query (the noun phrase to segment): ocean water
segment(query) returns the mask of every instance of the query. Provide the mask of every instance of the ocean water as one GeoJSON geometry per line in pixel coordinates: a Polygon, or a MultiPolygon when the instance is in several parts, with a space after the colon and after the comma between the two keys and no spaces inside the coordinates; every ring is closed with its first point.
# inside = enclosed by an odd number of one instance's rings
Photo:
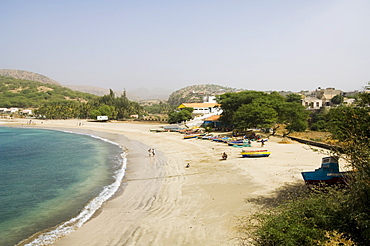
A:
{"type": "Polygon", "coordinates": [[[0,246],[14,245],[38,232],[45,232],[29,241],[27,245],[39,245],[53,242],[61,235],[67,234],[76,229],[86,222],[101,205],[115,193],[119,186],[125,173],[126,163],[126,158],[121,146],[112,142],[91,135],[75,134],[67,132],[48,130],[0,127],[0,246]]]}

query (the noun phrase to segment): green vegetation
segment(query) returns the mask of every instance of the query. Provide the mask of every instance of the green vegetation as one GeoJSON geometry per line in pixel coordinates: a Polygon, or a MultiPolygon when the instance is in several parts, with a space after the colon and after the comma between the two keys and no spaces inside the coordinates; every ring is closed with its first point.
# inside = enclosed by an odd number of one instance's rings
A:
{"type": "Polygon", "coordinates": [[[110,89],[110,94],[99,97],[86,103],[73,103],[69,102],[65,103],[47,103],[42,106],[34,112],[44,118],[55,119],[82,118],[87,118],[96,119],[97,116],[108,116],[109,119],[121,120],[122,119],[128,118],[132,115],[142,115],[144,111],[142,107],[138,103],[134,102],[128,100],[125,93],[120,97],[116,97],[113,91],[110,89]]]}
{"type": "Polygon", "coordinates": [[[162,101],[158,104],[153,104],[149,106],[150,105],[144,106],[143,107],[143,108],[147,113],[152,114],[167,114],[174,110],[175,108],[175,106],[172,106],[165,102],[162,101]]]}
{"type": "Polygon", "coordinates": [[[9,107],[30,108],[37,108],[46,103],[60,104],[60,103],[64,104],[69,103],[72,101],[80,102],[84,102],[98,98],[97,96],[86,93],[78,92],[61,86],[32,81],[29,80],[17,79],[9,77],[0,76],[0,107],[9,108],[9,107]]]}
{"type": "Polygon", "coordinates": [[[325,242],[329,240],[331,235],[337,232],[336,228],[338,224],[343,223],[341,216],[337,216],[342,212],[338,200],[338,196],[343,197],[338,191],[328,189],[326,192],[318,191],[314,193],[303,192],[300,197],[287,197],[280,206],[268,210],[267,212],[258,214],[254,216],[254,221],[257,225],[253,229],[256,236],[254,244],[268,246],[272,245],[291,246],[300,245],[304,246],[319,245],[325,245],[325,242]]]}
{"type": "Polygon", "coordinates": [[[343,103],[344,99],[345,98],[341,95],[338,95],[334,96],[331,100],[331,101],[334,105],[338,105],[343,103]]]}
{"type": "Polygon", "coordinates": [[[293,131],[302,131],[306,130],[308,126],[307,122],[309,114],[301,104],[297,97],[290,95],[286,98],[275,92],[270,93],[270,94],[258,91],[243,91],[236,93],[226,93],[218,96],[216,101],[222,105],[223,112],[220,119],[224,123],[239,129],[244,130],[248,128],[275,128],[277,124],[284,124],[288,132],[285,134],[289,134],[293,131]]]}
{"type": "Polygon", "coordinates": [[[169,114],[168,122],[171,124],[175,123],[179,123],[183,121],[186,121],[192,119],[192,113],[194,110],[194,108],[183,108],[182,110],[178,111],[174,111],[170,113],[169,114]]]}
{"type": "Polygon", "coordinates": [[[142,107],[137,103],[128,100],[125,93],[120,97],[116,97],[111,89],[109,94],[101,97],[86,93],[76,91],[57,85],[19,79],[8,77],[0,76],[0,107],[9,108],[9,107],[30,108],[35,108],[34,113],[40,117],[51,119],[86,118],[96,119],[96,116],[105,115],[112,119],[123,119],[128,118],[132,115],[142,115],[144,111],[142,107]]]}
{"type": "Polygon", "coordinates": [[[369,95],[361,94],[356,106],[341,106],[332,108],[327,112],[321,112],[327,119],[326,125],[332,136],[333,140],[337,141],[339,147],[333,153],[345,159],[355,171],[347,180],[347,187],[329,187],[308,191],[301,195],[286,199],[278,206],[263,213],[257,214],[242,227],[246,236],[241,243],[248,243],[252,240],[254,245],[336,245],[370,245],[370,130],[368,126],[370,120],[369,95]]]}

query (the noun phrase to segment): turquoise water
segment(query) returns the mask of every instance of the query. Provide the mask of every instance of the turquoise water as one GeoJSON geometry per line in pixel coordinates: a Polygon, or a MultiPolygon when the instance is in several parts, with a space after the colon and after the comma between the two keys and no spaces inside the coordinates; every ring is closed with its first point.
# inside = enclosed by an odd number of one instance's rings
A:
{"type": "Polygon", "coordinates": [[[0,127],[0,246],[13,245],[37,232],[53,227],[55,227],[28,245],[36,245],[47,242],[53,242],[60,234],[66,234],[82,225],[117,189],[124,175],[126,161],[121,147],[109,141],[92,136],[49,130],[0,127]]]}

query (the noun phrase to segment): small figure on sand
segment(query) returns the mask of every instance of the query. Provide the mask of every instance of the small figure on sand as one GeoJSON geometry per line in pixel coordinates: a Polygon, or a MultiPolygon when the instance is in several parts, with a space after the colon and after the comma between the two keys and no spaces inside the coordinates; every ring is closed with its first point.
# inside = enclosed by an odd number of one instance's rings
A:
{"type": "Polygon", "coordinates": [[[187,162],[186,168],[189,168],[190,166],[189,162],[188,164],[187,162]]]}
{"type": "Polygon", "coordinates": [[[227,155],[225,152],[222,154],[222,160],[226,160],[228,156],[227,155]]]}
{"type": "Polygon", "coordinates": [[[148,149],[149,156],[155,156],[155,150],[153,148],[149,148],[151,149],[148,149]]]}
{"type": "Polygon", "coordinates": [[[265,143],[265,140],[263,139],[261,139],[260,143],[261,141],[261,147],[264,147],[265,143]]]}

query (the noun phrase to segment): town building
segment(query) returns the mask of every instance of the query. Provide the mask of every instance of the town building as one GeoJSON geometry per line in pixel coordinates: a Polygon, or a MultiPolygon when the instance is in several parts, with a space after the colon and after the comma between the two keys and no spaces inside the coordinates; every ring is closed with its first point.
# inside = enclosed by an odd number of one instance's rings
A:
{"type": "Polygon", "coordinates": [[[184,103],[180,105],[179,104],[178,109],[181,110],[185,108],[192,108],[194,109],[193,114],[196,115],[200,115],[212,113],[217,113],[221,110],[220,108],[220,104],[216,103],[184,103]]]}

